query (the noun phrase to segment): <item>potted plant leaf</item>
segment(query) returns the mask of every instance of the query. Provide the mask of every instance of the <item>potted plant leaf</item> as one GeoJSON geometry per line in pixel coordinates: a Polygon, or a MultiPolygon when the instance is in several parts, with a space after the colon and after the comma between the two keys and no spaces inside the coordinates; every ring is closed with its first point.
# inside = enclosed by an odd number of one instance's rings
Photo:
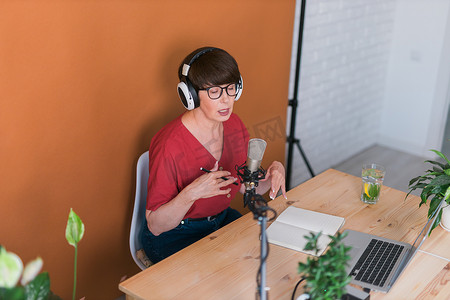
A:
{"type": "Polygon", "coordinates": [[[406,199],[414,190],[418,189],[421,191],[420,196],[421,200],[419,204],[419,207],[429,202],[428,219],[436,213],[438,214],[430,232],[442,221],[441,226],[447,230],[450,225],[450,213],[449,209],[450,199],[450,162],[448,158],[438,150],[431,150],[445,161],[443,163],[436,160],[426,160],[425,162],[431,164],[431,168],[424,172],[426,174],[411,179],[409,183],[409,191],[405,198],[406,199]],[[441,208],[439,212],[435,212],[443,198],[447,203],[441,208]]]}
{"type": "Polygon", "coordinates": [[[70,210],[66,228],[66,239],[70,245],[71,245],[75,248],[74,263],[74,281],[73,288],[72,299],[75,300],[76,293],[77,271],[77,262],[78,244],[83,237],[85,230],[84,224],[78,215],[71,208],[70,210]]]}
{"type": "MultiPolygon", "coordinates": [[[[341,299],[346,292],[346,287],[351,279],[345,269],[350,258],[348,254],[352,247],[345,246],[342,241],[345,235],[338,232],[336,236],[328,235],[331,239],[328,250],[320,257],[309,256],[305,263],[300,262],[298,266],[298,271],[302,276],[302,280],[307,280],[304,287],[305,291],[311,300],[328,300],[341,299]]],[[[304,236],[308,241],[304,250],[314,250],[317,254],[319,250],[317,243],[319,237],[321,233],[316,234],[310,233],[310,236],[304,236]]]]}

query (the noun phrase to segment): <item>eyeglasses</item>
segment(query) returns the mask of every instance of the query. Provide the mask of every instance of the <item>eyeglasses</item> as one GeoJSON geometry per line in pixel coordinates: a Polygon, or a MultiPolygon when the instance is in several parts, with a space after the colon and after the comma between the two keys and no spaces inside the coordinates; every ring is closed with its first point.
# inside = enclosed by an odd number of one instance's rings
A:
{"type": "Polygon", "coordinates": [[[212,86],[205,89],[198,89],[201,90],[206,90],[208,95],[210,99],[214,100],[219,99],[222,95],[224,89],[228,95],[228,96],[233,97],[237,96],[238,88],[238,84],[236,83],[232,83],[224,87],[216,86],[212,86]]]}

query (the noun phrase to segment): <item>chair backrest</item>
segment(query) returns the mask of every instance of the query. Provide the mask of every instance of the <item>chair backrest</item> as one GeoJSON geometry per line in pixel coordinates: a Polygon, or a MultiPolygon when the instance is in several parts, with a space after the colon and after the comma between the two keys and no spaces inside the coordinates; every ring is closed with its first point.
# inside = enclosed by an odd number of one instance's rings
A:
{"type": "Polygon", "coordinates": [[[149,152],[147,151],[140,156],[137,163],[136,190],[134,206],[131,225],[129,244],[130,244],[130,250],[133,258],[135,262],[143,271],[146,267],[142,261],[137,257],[137,252],[143,248],[140,237],[144,223],[146,207],[147,190],[147,186],[149,175],[149,152]]]}

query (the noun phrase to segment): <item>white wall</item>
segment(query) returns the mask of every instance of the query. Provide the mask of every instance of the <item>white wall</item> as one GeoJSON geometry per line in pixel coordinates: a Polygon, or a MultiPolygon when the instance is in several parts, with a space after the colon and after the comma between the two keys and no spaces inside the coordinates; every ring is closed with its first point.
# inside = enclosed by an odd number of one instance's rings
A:
{"type": "MultiPolygon", "coordinates": [[[[298,112],[296,126],[296,136],[301,139],[301,144],[316,174],[321,172],[344,160],[368,147],[377,141],[380,124],[385,86],[385,76],[387,71],[394,23],[395,0],[307,0],[302,55],[298,112]]],[[[310,178],[298,150],[294,149],[294,162],[291,187],[310,178]]],[[[293,41],[293,53],[295,56],[297,42],[293,41]]],[[[291,82],[291,96],[294,82],[291,82]]]]}
{"type": "Polygon", "coordinates": [[[384,98],[379,143],[403,151],[422,156],[430,156],[429,148],[440,149],[441,145],[447,108],[446,94],[450,83],[449,75],[450,69],[449,59],[450,53],[450,48],[445,38],[450,32],[448,25],[450,1],[442,0],[423,1],[419,0],[398,0],[395,17],[393,41],[386,80],[386,93],[384,98]]]}
{"type": "MultiPolygon", "coordinates": [[[[307,0],[301,68],[299,103],[296,125],[296,134],[315,172],[319,173],[341,162],[376,143],[421,156],[432,156],[428,149],[440,149],[442,140],[449,102],[450,70],[450,0],[307,0]]],[[[294,148],[294,163],[292,177],[292,187],[310,178],[298,150],[294,148]]],[[[293,48],[293,64],[295,59],[297,44],[296,38],[298,25],[295,25],[293,48]]],[[[292,97],[294,71],[294,63],[291,70],[290,92],[292,97]]]]}

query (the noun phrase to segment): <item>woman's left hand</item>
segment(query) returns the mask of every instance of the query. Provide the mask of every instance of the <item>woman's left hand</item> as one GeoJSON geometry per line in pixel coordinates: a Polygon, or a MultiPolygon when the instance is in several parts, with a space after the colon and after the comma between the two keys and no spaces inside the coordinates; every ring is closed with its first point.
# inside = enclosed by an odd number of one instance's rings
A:
{"type": "Polygon", "coordinates": [[[278,161],[274,161],[269,167],[266,174],[266,178],[260,181],[266,181],[270,179],[271,185],[269,193],[269,197],[273,199],[275,198],[279,190],[281,189],[283,195],[286,200],[287,198],[285,187],[285,169],[283,165],[279,162],[278,161]]]}

